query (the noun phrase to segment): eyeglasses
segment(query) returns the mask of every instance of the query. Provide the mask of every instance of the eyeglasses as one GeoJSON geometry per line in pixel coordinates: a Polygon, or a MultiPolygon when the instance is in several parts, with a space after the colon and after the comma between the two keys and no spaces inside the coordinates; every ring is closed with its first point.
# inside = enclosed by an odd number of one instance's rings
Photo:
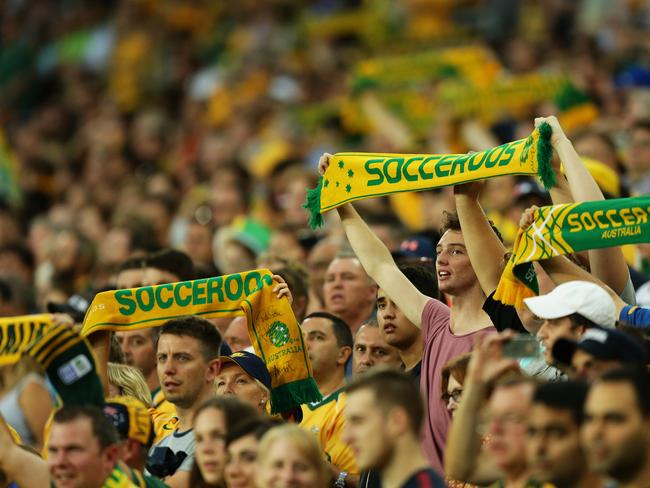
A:
{"type": "Polygon", "coordinates": [[[447,393],[442,394],[442,399],[445,404],[449,403],[449,400],[452,399],[455,403],[459,403],[461,398],[462,393],[462,389],[454,389],[451,393],[445,392],[447,393]]]}

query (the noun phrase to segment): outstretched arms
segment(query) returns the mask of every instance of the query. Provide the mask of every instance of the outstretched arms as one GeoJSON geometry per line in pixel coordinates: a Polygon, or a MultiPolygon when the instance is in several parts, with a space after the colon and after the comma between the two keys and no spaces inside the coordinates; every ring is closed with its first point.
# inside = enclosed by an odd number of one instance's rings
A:
{"type": "MultiPolygon", "coordinates": [[[[420,293],[417,289],[400,271],[386,246],[380,240],[370,229],[350,203],[337,208],[345,232],[352,248],[367,273],[377,284],[389,296],[412,323],[420,328],[422,313],[425,305],[430,298],[420,293]]],[[[324,153],[319,163],[319,171],[322,175],[328,166],[331,155],[324,153]]]]}

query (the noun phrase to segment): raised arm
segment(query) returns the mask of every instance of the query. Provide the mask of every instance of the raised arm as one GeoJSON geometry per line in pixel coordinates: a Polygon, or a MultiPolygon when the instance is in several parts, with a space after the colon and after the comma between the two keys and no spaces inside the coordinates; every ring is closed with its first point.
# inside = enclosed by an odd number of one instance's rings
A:
{"type": "MultiPolygon", "coordinates": [[[[346,235],[353,250],[367,273],[397,306],[412,323],[420,328],[423,309],[429,298],[418,291],[416,287],[401,273],[389,251],[381,241],[371,230],[359,215],[350,203],[337,208],[346,235]]],[[[322,175],[329,164],[330,155],[326,154],[321,157],[319,165],[319,170],[322,175]]]]}
{"type": "Polygon", "coordinates": [[[468,255],[483,291],[487,296],[496,289],[505,264],[504,257],[506,253],[506,248],[493,230],[479,202],[479,195],[483,182],[454,186],[454,193],[457,213],[461,226],[468,255]]]}
{"type": "Polygon", "coordinates": [[[49,472],[45,461],[37,455],[15,444],[8,429],[4,419],[0,415],[0,452],[2,452],[2,456],[0,456],[0,468],[5,474],[8,481],[12,481],[22,488],[38,488],[50,486],[50,481],[49,472]]]}
{"type": "MultiPolygon", "coordinates": [[[[548,122],[553,131],[551,142],[562,162],[572,198],[575,202],[604,200],[603,194],[571,143],[564,133],[556,117],[535,118],[535,127],[544,122],[548,122]]],[[[591,272],[599,279],[612,288],[619,294],[623,292],[629,279],[629,272],[620,247],[612,247],[588,251],[591,272]]]]}
{"type": "Polygon", "coordinates": [[[445,450],[444,462],[445,474],[455,480],[480,484],[489,484],[497,480],[500,476],[499,470],[493,462],[489,453],[482,448],[482,440],[479,434],[479,426],[481,418],[481,410],[486,400],[490,383],[507,371],[519,369],[516,361],[503,358],[501,351],[503,343],[514,335],[511,330],[498,334],[491,334],[483,339],[481,343],[476,345],[473,351],[466,376],[461,400],[450,427],[445,450]]]}

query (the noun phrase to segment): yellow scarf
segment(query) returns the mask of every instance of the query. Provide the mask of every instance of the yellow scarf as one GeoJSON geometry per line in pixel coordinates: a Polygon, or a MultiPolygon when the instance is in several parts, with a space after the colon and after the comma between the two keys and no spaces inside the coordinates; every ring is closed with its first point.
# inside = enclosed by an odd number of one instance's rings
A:
{"type": "Polygon", "coordinates": [[[18,361],[34,342],[46,334],[48,330],[53,324],[50,314],[19,316],[0,319],[0,366],[12,364],[18,361]]]}
{"type": "Polygon", "coordinates": [[[112,330],[137,329],[160,326],[170,319],[186,315],[196,315],[204,318],[231,317],[246,315],[249,334],[256,352],[265,362],[272,378],[271,407],[273,413],[288,411],[300,404],[315,401],[321,398],[313,376],[310,362],[305,349],[301,330],[287,299],[278,299],[274,293],[272,275],[269,270],[261,269],[242,273],[183,282],[104,292],[97,295],[91,304],[84,319],[82,334],[86,336],[100,330],[112,330]]]}
{"type": "Polygon", "coordinates": [[[536,212],[534,222],[525,232],[520,229],[516,238],[512,256],[503,272],[494,297],[503,303],[522,307],[524,298],[536,295],[539,291],[532,262],[581,251],[630,244],[650,242],[650,196],[617,199],[542,207],[536,212]]]}
{"type": "Polygon", "coordinates": [[[552,129],[548,124],[544,124],[527,138],[512,142],[479,153],[443,155],[344,153],[335,153],[328,168],[315,189],[309,190],[305,207],[310,211],[310,225],[315,228],[323,224],[322,213],[349,202],[367,198],[397,193],[430,189],[507,175],[528,174],[538,174],[546,187],[554,186],[556,179],[550,164],[551,152],[550,140],[552,129]]]}

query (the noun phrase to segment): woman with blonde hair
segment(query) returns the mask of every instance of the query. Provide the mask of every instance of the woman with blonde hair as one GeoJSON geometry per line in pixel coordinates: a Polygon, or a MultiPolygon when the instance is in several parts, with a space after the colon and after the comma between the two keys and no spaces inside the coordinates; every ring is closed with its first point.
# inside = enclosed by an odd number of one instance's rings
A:
{"type": "Polygon", "coordinates": [[[144,377],[140,370],[134,367],[123,364],[113,363],[108,363],[108,379],[109,397],[124,396],[134,397],[140,401],[147,407],[151,407],[152,403],[151,394],[149,390],[144,377]]]}
{"type": "Polygon", "coordinates": [[[314,435],[293,424],[287,424],[271,428],[261,440],[258,453],[258,464],[256,472],[256,488],[282,488],[289,485],[295,488],[325,488],[331,484],[332,479],[319,444],[314,435]]]}

